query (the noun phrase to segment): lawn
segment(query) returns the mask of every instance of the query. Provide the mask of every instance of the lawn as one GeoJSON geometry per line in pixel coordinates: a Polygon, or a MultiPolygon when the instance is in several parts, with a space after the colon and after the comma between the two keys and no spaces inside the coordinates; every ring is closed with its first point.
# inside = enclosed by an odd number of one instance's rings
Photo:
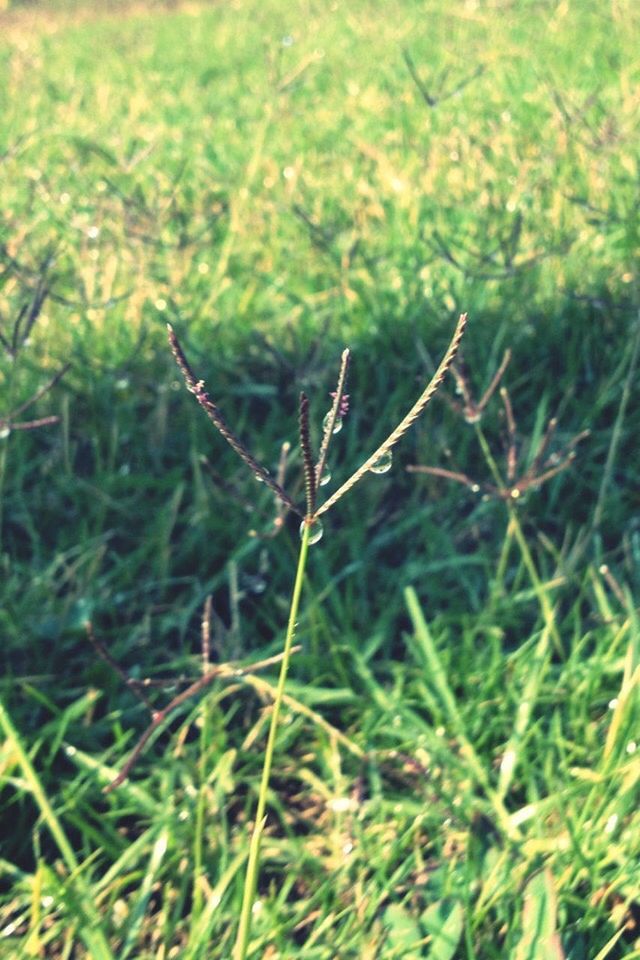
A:
{"type": "Polygon", "coordinates": [[[323,516],[323,537],[311,546],[275,752],[249,956],[276,960],[598,960],[640,957],[640,482],[638,368],[640,357],[640,58],[640,9],[630,0],[452,0],[330,3],[238,0],[226,3],[7,3],[0,12],[0,699],[0,956],[102,960],[231,960],[253,819],[300,541],[300,518],[282,512],[188,394],[167,342],[167,321],[235,433],[301,505],[305,496],[298,432],[299,392],[310,397],[311,445],[317,451],[345,346],[351,350],[348,412],[330,447],[325,501],[387,436],[430,380],[462,311],[470,315],[460,357],[425,412],[393,450],[392,468],[367,477],[323,516]],[[156,712],[214,665],[219,673],[158,725],[124,783],[105,794],[156,712]]]}

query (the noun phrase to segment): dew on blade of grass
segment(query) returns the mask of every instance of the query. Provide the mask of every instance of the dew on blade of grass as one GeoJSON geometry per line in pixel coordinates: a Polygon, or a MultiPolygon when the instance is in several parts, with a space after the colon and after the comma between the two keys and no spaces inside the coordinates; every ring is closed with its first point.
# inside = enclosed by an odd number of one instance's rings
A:
{"type": "MultiPolygon", "coordinates": [[[[333,427],[332,433],[335,434],[339,433],[342,428],[342,420],[340,417],[336,417],[333,427]]],[[[323,430],[327,429],[329,425],[331,417],[331,412],[328,412],[323,419],[323,430]]]]}
{"type": "Polygon", "coordinates": [[[369,468],[370,472],[377,474],[383,474],[389,471],[392,465],[392,452],[386,452],[376,459],[376,460],[369,468]]]}
{"type": "Polygon", "coordinates": [[[324,486],[328,484],[331,480],[332,476],[331,471],[327,468],[325,468],[321,477],[319,481],[319,486],[324,486]]]}
{"type": "MultiPolygon", "coordinates": [[[[308,542],[310,545],[318,542],[323,537],[323,525],[319,520],[315,520],[311,526],[308,542]]],[[[303,520],[300,526],[300,537],[303,538],[306,522],[303,520]]]]}
{"type": "Polygon", "coordinates": [[[9,436],[11,432],[10,428],[5,426],[5,427],[0,428],[0,440],[5,439],[9,436]]]}
{"type": "Polygon", "coordinates": [[[614,813],[607,820],[604,829],[605,833],[609,834],[614,832],[618,824],[619,817],[618,814],[614,813]]]}

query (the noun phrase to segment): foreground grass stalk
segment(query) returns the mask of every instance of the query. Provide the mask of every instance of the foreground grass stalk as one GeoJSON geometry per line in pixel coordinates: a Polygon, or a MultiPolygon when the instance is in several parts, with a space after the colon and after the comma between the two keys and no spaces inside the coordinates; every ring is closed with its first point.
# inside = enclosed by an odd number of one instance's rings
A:
{"type": "Polygon", "coordinates": [[[278,724],[294,636],[312,526],[310,521],[306,520],[303,526],[301,543],[293,591],[277,689],[273,704],[252,836],[251,840],[244,885],[242,909],[234,952],[234,960],[245,960],[247,955],[251,924],[251,917],[258,877],[261,840],[265,822],[265,811],[278,724]]]}

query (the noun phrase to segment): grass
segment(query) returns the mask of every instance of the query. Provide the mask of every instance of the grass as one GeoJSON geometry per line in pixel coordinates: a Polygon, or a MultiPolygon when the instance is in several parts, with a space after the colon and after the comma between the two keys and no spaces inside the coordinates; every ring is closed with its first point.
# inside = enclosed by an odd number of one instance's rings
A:
{"type": "MultiPolygon", "coordinates": [[[[145,709],[87,643],[86,621],[130,678],[197,677],[202,673],[201,616],[212,596],[211,659],[248,664],[280,651],[300,525],[291,518],[276,538],[249,537],[273,529],[273,498],[240,465],[183,392],[165,342],[165,321],[175,323],[190,358],[241,437],[274,472],[283,441],[295,441],[298,390],[310,394],[312,424],[322,420],[343,346],[351,347],[350,412],[330,454],[333,491],[389,432],[430,376],[460,310],[472,318],[464,351],[476,394],[487,388],[507,346],[514,356],[505,376],[518,425],[518,447],[526,470],[550,416],[559,415],[554,453],[587,428],[574,465],[512,504],[404,467],[434,464],[496,486],[476,430],[438,399],[397,449],[390,473],[368,479],[324,521],[325,535],[311,550],[273,769],[251,954],[267,958],[610,958],[638,958],[638,571],[638,261],[637,12],[633,3],[456,4],[256,4],[117,6],[103,13],[76,4],[15,6],[3,18],[0,45],[0,328],[5,334],[46,274],[50,292],[19,358],[0,357],[0,419],[71,362],[70,370],[28,413],[60,422],[1,439],[0,635],[3,639],[0,936],[6,957],[230,958],[276,676],[272,670],[220,678],[171,718],[121,788],[103,795],[148,721],[145,709]],[[551,919],[536,943],[536,910],[551,919]]],[[[482,417],[482,437],[503,471],[501,402],[494,397],[482,417]]],[[[303,498],[295,454],[286,481],[303,498]]],[[[149,691],[160,708],[175,688],[149,691]]]]}

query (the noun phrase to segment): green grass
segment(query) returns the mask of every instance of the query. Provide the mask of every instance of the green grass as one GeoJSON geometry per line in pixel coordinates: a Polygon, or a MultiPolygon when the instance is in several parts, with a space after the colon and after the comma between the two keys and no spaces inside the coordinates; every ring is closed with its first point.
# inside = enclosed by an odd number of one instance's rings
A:
{"type": "MultiPolygon", "coordinates": [[[[538,910],[552,918],[569,960],[639,957],[639,703],[638,348],[638,13],[633,2],[521,3],[238,3],[96,11],[76,4],[18,6],[0,18],[0,332],[6,334],[48,265],[51,293],[18,359],[0,353],[0,418],[24,401],[68,360],[72,368],[29,415],[59,415],[60,423],[0,440],[0,635],[2,639],[0,955],[16,957],[229,960],[234,939],[276,672],[222,680],[170,722],[117,792],[102,794],[149,720],[144,709],[87,643],[85,620],[131,677],[198,676],[202,604],[213,596],[213,658],[248,662],[280,651],[298,546],[296,521],[271,540],[247,536],[270,528],[274,503],[220,440],[182,387],[166,344],[165,321],[173,322],[196,368],[240,436],[274,469],[283,440],[295,441],[298,390],[309,392],[317,437],[344,344],[352,348],[351,411],[332,449],[332,492],[397,423],[440,358],[459,310],[470,311],[464,355],[478,392],[488,384],[507,346],[514,352],[506,376],[524,460],[552,414],[560,415],[555,451],[587,427],[574,467],[510,505],[404,469],[414,463],[444,466],[492,483],[477,433],[438,398],[395,452],[392,472],[367,480],[326,517],[324,540],[311,548],[282,727],[277,740],[251,956],[315,960],[547,958],[556,947],[533,932],[538,910]],[[202,455],[228,487],[211,481],[202,455]]],[[[495,397],[482,421],[483,433],[503,473],[501,400],[495,397]]]]}

